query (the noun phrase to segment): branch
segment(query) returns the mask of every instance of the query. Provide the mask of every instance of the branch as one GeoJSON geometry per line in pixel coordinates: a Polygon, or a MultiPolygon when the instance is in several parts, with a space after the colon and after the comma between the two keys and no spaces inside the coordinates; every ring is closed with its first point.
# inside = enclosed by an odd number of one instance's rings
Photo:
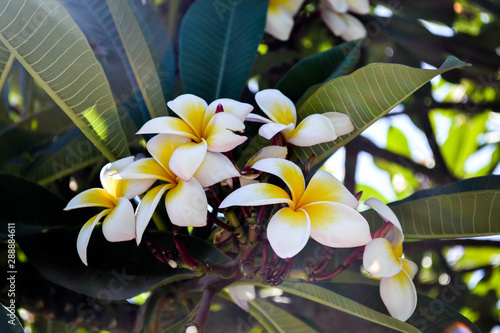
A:
{"type": "Polygon", "coordinates": [[[375,157],[379,157],[387,160],[401,165],[408,168],[421,173],[427,176],[432,180],[440,184],[445,184],[457,181],[456,177],[444,175],[438,170],[434,169],[430,169],[408,158],[389,151],[384,149],[380,148],[373,143],[369,140],[361,136],[359,136],[351,142],[351,145],[357,146],[359,150],[367,152],[371,154],[375,157]]]}

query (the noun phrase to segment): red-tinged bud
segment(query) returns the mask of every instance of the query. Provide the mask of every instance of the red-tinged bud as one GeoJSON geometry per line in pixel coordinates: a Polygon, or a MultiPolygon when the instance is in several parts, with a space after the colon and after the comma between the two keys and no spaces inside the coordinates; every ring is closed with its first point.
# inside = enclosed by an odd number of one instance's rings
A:
{"type": "Polygon", "coordinates": [[[224,110],[222,104],[218,104],[216,108],[216,109],[215,113],[218,114],[216,113],[224,112],[224,110]]]}
{"type": "Polygon", "coordinates": [[[363,191],[361,191],[359,192],[354,195],[356,199],[357,200],[359,201],[363,193],[363,191]]]}

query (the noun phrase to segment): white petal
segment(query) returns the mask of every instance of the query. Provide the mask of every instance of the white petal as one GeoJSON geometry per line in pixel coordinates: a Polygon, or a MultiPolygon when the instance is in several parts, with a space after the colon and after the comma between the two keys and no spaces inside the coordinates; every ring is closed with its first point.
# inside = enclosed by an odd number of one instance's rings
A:
{"type": "Polygon", "coordinates": [[[255,291],[255,286],[251,285],[242,285],[240,286],[228,287],[227,290],[228,293],[231,298],[239,307],[248,312],[249,311],[248,306],[248,301],[254,300],[256,296],[255,291]]]}
{"type": "Polygon", "coordinates": [[[283,125],[296,124],[296,110],[295,106],[291,100],[278,90],[274,89],[268,89],[257,92],[255,96],[255,99],[257,103],[262,110],[273,122],[283,124],[283,125]]]}
{"type": "Polygon", "coordinates": [[[326,142],[334,141],[337,137],[335,129],[327,118],[319,114],[312,114],[301,121],[297,126],[286,138],[288,142],[296,146],[307,147],[326,142]]]}
{"type": "Polygon", "coordinates": [[[268,146],[261,149],[254,156],[250,158],[245,167],[250,167],[254,165],[257,161],[268,158],[278,158],[285,159],[288,153],[288,151],[287,147],[280,146],[276,146],[272,145],[274,146],[268,146]]]}
{"type": "Polygon", "coordinates": [[[116,192],[119,180],[113,179],[110,176],[117,173],[124,168],[134,162],[134,156],[130,156],[125,158],[124,158],[111,163],[106,164],[101,170],[100,175],[100,180],[103,187],[107,193],[111,195],[115,198],[119,197],[116,192]]]}
{"type": "Polygon", "coordinates": [[[158,117],[150,120],[143,125],[136,134],[158,134],[156,133],[164,134],[177,135],[189,138],[195,140],[200,136],[183,120],[178,118],[167,116],[169,117],[158,117]]]}
{"type": "Polygon", "coordinates": [[[354,16],[347,14],[345,14],[343,18],[344,20],[347,24],[347,30],[343,33],[341,35],[342,38],[347,41],[363,38],[366,36],[366,30],[362,23],[356,18],[354,16]]]}
{"type": "Polygon", "coordinates": [[[303,210],[294,211],[286,206],[275,213],[269,222],[267,230],[267,236],[271,246],[275,253],[281,258],[289,258],[294,256],[302,250],[308,241],[311,231],[311,225],[307,213],[303,210]]]}
{"type": "Polygon", "coordinates": [[[399,273],[402,268],[402,263],[400,259],[395,256],[392,246],[385,238],[376,238],[366,245],[363,257],[363,267],[370,273],[382,277],[390,277],[399,273]]]}
{"type": "Polygon", "coordinates": [[[244,120],[249,121],[264,123],[271,123],[272,121],[266,118],[256,114],[252,113],[250,113],[246,118],[246,119],[244,120]]]}
{"type": "Polygon", "coordinates": [[[172,183],[167,185],[159,185],[153,188],[145,194],[136,210],[136,224],[135,228],[136,232],[136,241],[139,245],[141,240],[144,232],[159,202],[165,191],[173,187],[172,183]]]}
{"type": "Polygon", "coordinates": [[[268,10],[266,23],[265,27],[265,31],[274,37],[282,41],[288,40],[292,29],[294,24],[293,13],[278,5],[276,10],[268,10]]]}
{"type": "Polygon", "coordinates": [[[226,98],[216,100],[210,104],[207,108],[205,115],[204,124],[207,125],[211,118],[215,113],[217,107],[220,103],[222,105],[224,112],[230,113],[238,118],[242,123],[254,108],[251,104],[241,102],[226,98]]]}
{"type": "Polygon", "coordinates": [[[177,176],[185,181],[189,181],[193,176],[203,161],[204,158],[207,151],[207,144],[204,139],[202,142],[198,143],[193,142],[187,143],[177,148],[173,153],[171,157],[169,162],[169,166],[170,170],[176,174],[177,176]]]}
{"type": "Polygon", "coordinates": [[[157,179],[143,179],[133,180],[129,180],[121,180],[118,185],[118,189],[117,194],[118,197],[123,197],[128,199],[132,199],[137,196],[145,192],[157,179]]]}
{"type": "Polygon", "coordinates": [[[357,211],[343,204],[331,202],[325,202],[321,203],[311,204],[302,207],[307,213],[311,223],[311,237],[318,242],[329,247],[341,248],[362,246],[368,243],[372,240],[368,223],[357,211]]]}
{"type": "Polygon", "coordinates": [[[313,203],[327,201],[340,203],[348,206],[354,209],[358,206],[358,201],[339,180],[329,173],[323,170],[318,170],[311,179],[306,189],[299,202],[298,206],[302,206],[313,203]]]}
{"type": "Polygon", "coordinates": [[[392,223],[396,227],[386,238],[392,243],[393,247],[397,247],[402,244],[403,240],[404,240],[404,236],[401,225],[397,217],[391,209],[384,203],[378,199],[374,198],[369,198],[363,203],[373,209],[381,217],[387,222],[392,223]]]}
{"type": "Polygon", "coordinates": [[[207,142],[208,150],[214,152],[225,152],[233,149],[247,140],[247,137],[235,134],[234,132],[243,132],[245,128],[244,123],[235,116],[229,113],[221,112],[213,116],[205,129],[204,136],[207,142]]]}
{"type": "Polygon", "coordinates": [[[295,203],[299,202],[301,196],[303,195],[305,187],[305,183],[303,175],[301,169],[297,165],[290,161],[282,159],[276,158],[269,158],[258,161],[254,164],[254,169],[273,174],[281,178],[285,183],[290,190],[292,194],[292,198],[295,203]]]}
{"type": "Polygon", "coordinates": [[[200,227],[206,225],[207,215],[207,199],[204,190],[196,178],[192,178],[189,182],[180,181],[177,186],[169,191],[166,196],[165,203],[168,215],[172,223],[178,226],[185,226],[200,227]]]}
{"type": "Polygon", "coordinates": [[[400,273],[392,277],[382,278],[380,282],[380,295],[391,316],[402,321],[405,321],[412,315],[416,308],[417,302],[417,294],[413,282],[405,271],[402,269],[400,273]]]}
{"type": "Polygon", "coordinates": [[[401,260],[402,262],[403,268],[412,280],[418,271],[418,266],[413,262],[409,260],[402,258],[401,260]]]}
{"type": "Polygon", "coordinates": [[[285,136],[285,133],[289,133],[294,129],[295,125],[293,124],[285,125],[277,123],[270,123],[262,125],[259,129],[259,135],[269,140],[270,140],[277,134],[282,131],[285,136]]]}
{"type": "Polygon", "coordinates": [[[321,16],[324,22],[330,30],[335,36],[339,36],[347,31],[348,27],[347,23],[340,14],[338,14],[335,12],[328,10],[324,7],[321,11],[321,16]]]}
{"type": "Polygon", "coordinates": [[[81,260],[84,264],[88,266],[87,259],[87,247],[93,230],[95,226],[103,216],[110,213],[111,209],[104,210],[87,221],[81,229],[78,235],[77,240],[77,251],[81,260]]]}
{"type": "Polygon", "coordinates": [[[185,94],[179,96],[173,100],[167,103],[168,107],[176,113],[180,118],[184,120],[199,137],[201,136],[204,116],[207,104],[204,100],[197,96],[190,94],[185,94]]]}
{"type": "Polygon", "coordinates": [[[219,207],[222,208],[226,208],[232,206],[256,206],[281,203],[288,203],[289,205],[293,205],[293,203],[286,192],[279,187],[271,184],[263,183],[259,183],[257,184],[250,184],[234,191],[227,196],[222,202],[219,207]]]}
{"type": "Polygon", "coordinates": [[[349,117],[345,114],[337,112],[327,112],[322,114],[323,116],[327,117],[332,124],[335,129],[336,135],[341,136],[347,134],[353,131],[354,129],[353,123],[351,121],[349,117]]]}
{"type": "Polygon", "coordinates": [[[224,155],[220,153],[207,152],[204,159],[194,176],[204,188],[212,185],[227,179],[240,176],[238,171],[230,160],[224,155]]]}
{"type": "Polygon", "coordinates": [[[339,13],[346,13],[349,7],[349,1],[347,0],[322,0],[322,4],[331,10],[332,10],[339,13]]]}
{"type": "Polygon", "coordinates": [[[113,208],[115,204],[104,189],[93,188],[84,191],[80,193],[70,200],[64,210],[69,210],[78,208],[89,207],[102,207],[113,208]]]}
{"type": "Polygon", "coordinates": [[[125,198],[121,197],[116,199],[116,206],[103,221],[102,230],[105,237],[108,241],[112,242],[127,241],[135,238],[135,220],[134,209],[130,201],[125,198]]]}
{"type": "Polygon", "coordinates": [[[183,145],[192,141],[188,138],[176,135],[160,134],[150,139],[147,144],[147,148],[152,157],[169,173],[172,173],[170,169],[169,164],[172,155],[176,149],[183,145]]]}
{"type": "Polygon", "coordinates": [[[368,14],[370,11],[370,5],[368,0],[349,0],[349,11],[357,14],[364,15],[368,14]]]}

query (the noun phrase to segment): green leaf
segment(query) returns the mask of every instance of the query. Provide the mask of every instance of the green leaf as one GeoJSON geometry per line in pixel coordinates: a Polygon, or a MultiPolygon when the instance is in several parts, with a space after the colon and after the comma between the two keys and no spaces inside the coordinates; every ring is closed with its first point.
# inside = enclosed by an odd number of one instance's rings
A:
{"type": "MultiPolygon", "coordinates": [[[[81,261],[76,250],[76,241],[80,228],[55,229],[47,232],[18,239],[21,248],[25,253],[29,261],[48,279],[55,283],[74,291],[93,297],[110,300],[119,300],[133,297],[158,285],[189,278],[193,278],[194,274],[190,270],[179,268],[173,269],[157,260],[143,241],[138,247],[134,241],[112,243],[107,241],[102,234],[102,229],[98,226],[93,232],[87,250],[89,267],[85,266],[81,261]]],[[[201,261],[207,258],[214,262],[224,264],[230,261],[225,255],[212,245],[199,239],[188,236],[182,236],[184,243],[192,255],[201,261]]],[[[166,251],[172,250],[176,252],[172,234],[165,232],[152,233],[157,243],[166,251]]]]}
{"type": "Polygon", "coordinates": [[[0,152],[0,165],[15,157],[28,152],[52,139],[70,126],[72,123],[67,116],[60,112],[59,108],[55,107],[38,112],[30,115],[17,122],[5,127],[0,130],[0,142],[2,142],[2,149],[0,152]]]}
{"type": "Polygon", "coordinates": [[[338,149],[359,135],[362,131],[391,110],[402,101],[435,76],[455,68],[467,65],[467,64],[453,57],[449,57],[438,70],[434,70],[413,68],[396,64],[374,64],[363,67],[352,74],[334,79],[325,84],[314,93],[298,110],[298,122],[311,114],[335,111],[347,114],[353,123],[355,128],[352,132],[341,137],[332,142],[322,144],[311,147],[295,147],[292,156],[305,163],[311,155],[316,155],[315,164],[323,161],[338,149]]]}
{"type": "Polygon", "coordinates": [[[40,154],[28,167],[23,173],[24,176],[43,185],[69,175],[100,160],[102,155],[99,152],[87,139],[87,138],[72,130],[71,130],[57,138],[51,146],[45,151],[40,154]]]}
{"type": "Polygon", "coordinates": [[[15,59],[15,57],[4,44],[0,41],[0,92],[2,91],[7,79],[15,59]]]}
{"type": "MultiPolygon", "coordinates": [[[[10,333],[24,333],[24,330],[21,324],[15,314],[11,313],[9,309],[5,306],[2,304],[0,304],[0,330],[1,332],[10,333]]],[[[15,306],[14,308],[14,313],[15,311],[15,306]]]]}
{"type": "MultiPolygon", "coordinates": [[[[422,239],[468,237],[492,235],[500,233],[500,192],[500,176],[484,176],[486,177],[473,178],[434,188],[417,192],[404,200],[393,203],[389,205],[400,221],[406,238],[413,238],[422,239]]],[[[383,221],[371,210],[362,213],[374,231],[383,221]]]]}
{"type": "Polygon", "coordinates": [[[302,95],[313,85],[320,84],[350,72],[359,60],[360,52],[359,39],[341,44],[323,52],[311,56],[304,59],[299,62],[289,71],[285,75],[278,83],[276,87],[280,91],[294,102],[297,102],[302,95]]]}
{"type": "Polygon", "coordinates": [[[129,151],[116,109],[116,105],[110,90],[108,81],[84,35],[61,4],[54,0],[29,0],[23,1],[9,1],[0,14],[0,39],[29,73],[36,79],[38,83],[102,153],[111,161],[129,155],[129,151]],[[15,17],[22,17],[27,20],[16,20],[15,17]]]}
{"type": "Polygon", "coordinates": [[[453,120],[447,139],[441,148],[442,155],[448,167],[457,177],[463,177],[465,174],[464,166],[467,159],[472,153],[476,152],[479,147],[477,137],[482,133],[486,132],[486,122],[489,116],[489,112],[485,112],[468,119],[464,114],[456,114],[453,120]]]}
{"type": "MultiPolygon", "coordinates": [[[[444,302],[436,298],[432,298],[418,293],[417,307],[412,316],[408,319],[406,323],[412,325],[419,331],[427,333],[437,333],[446,332],[449,326],[457,322],[463,323],[473,332],[479,332],[478,328],[467,319],[454,309],[444,302]]],[[[388,313],[379,295],[379,286],[353,283],[322,283],[321,285],[331,291],[339,294],[361,304],[383,313],[388,313]]],[[[450,285],[448,293],[441,293],[441,295],[447,294],[444,298],[449,300],[448,303],[452,302],[457,298],[454,296],[466,287],[462,286],[457,287],[450,285]]]]}
{"type": "Polygon", "coordinates": [[[180,72],[185,92],[197,95],[209,102],[219,98],[239,98],[248,78],[264,29],[268,4],[268,1],[249,0],[245,1],[224,1],[198,0],[191,5],[182,22],[180,30],[180,41],[179,60],[180,72]]]}
{"type": "Polygon", "coordinates": [[[324,305],[350,314],[386,327],[405,332],[419,332],[416,328],[406,323],[402,322],[387,315],[374,310],[339,294],[314,284],[308,283],[291,283],[287,282],[277,286],[284,291],[324,305]]]}
{"type": "Polygon", "coordinates": [[[258,55],[256,57],[249,75],[251,77],[265,73],[277,66],[283,64],[292,60],[300,57],[300,52],[294,51],[286,51],[282,52],[268,52],[262,55],[258,55]]]}
{"type": "Polygon", "coordinates": [[[387,137],[387,144],[386,149],[402,156],[407,157],[411,159],[412,157],[407,138],[403,132],[394,126],[390,126],[388,130],[387,137]]]}
{"type": "Polygon", "coordinates": [[[150,49],[139,24],[136,19],[127,1],[128,0],[107,0],[108,5],[119,33],[130,63],[147,106],[151,117],[164,116],[168,115],[168,111],[165,99],[163,94],[161,82],[150,49]]]}
{"type": "Polygon", "coordinates": [[[4,230],[0,235],[0,241],[6,240],[7,236],[4,232],[8,223],[15,223],[16,233],[16,239],[25,236],[45,231],[54,228],[58,228],[75,225],[83,225],[84,221],[79,213],[74,211],[67,212],[63,210],[66,205],[66,202],[44,188],[32,182],[25,179],[10,175],[0,174],[0,201],[3,208],[0,217],[0,224],[4,230]]]}
{"type": "Polygon", "coordinates": [[[298,332],[296,333],[309,332],[318,332],[305,323],[288,312],[269,302],[257,298],[254,300],[249,302],[249,313],[261,323],[267,331],[272,332],[289,333],[298,332]]]}

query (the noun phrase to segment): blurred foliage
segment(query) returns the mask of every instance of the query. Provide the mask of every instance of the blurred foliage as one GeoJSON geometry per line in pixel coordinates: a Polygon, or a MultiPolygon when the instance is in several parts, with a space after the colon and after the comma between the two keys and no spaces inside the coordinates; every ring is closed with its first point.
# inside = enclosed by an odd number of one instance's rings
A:
{"type": "MultiPolygon", "coordinates": [[[[2,193],[22,195],[26,204],[24,211],[27,220],[35,218],[41,229],[56,228],[49,232],[32,235],[20,225],[17,230],[21,247],[17,249],[18,278],[17,301],[24,326],[35,332],[129,332],[144,320],[146,332],[160,332],[187,318],[198,301],[200,296],[176,281],[189,277],[189,270],[174,274],[154,260],[143,244],[135,253],[135,244],[110,244],[95,235],[90,248],[100,270],[86,271],[74,253],[65,249],[74,245],[77,229],[69,227],[83,225],[82,216],[63,216],[50,210],[62,211],[63,204],[77,192],[99,185],[98,173],[105,160],[101,154],[63,113],[41,86],[17,60],[7,75],[0,99],[0,168],[2,193]],[[98,284],[87,283],[103,272],[109,275],[120,263],[114,261],[113,254],[131,253],[133,273],[140,277],[131,285],[148,289],[168,280],[172,283],[155,288],[142,306],[121,300],[135,292],[105,300],[96,298],[98,284]],[[12,177],[20,176],[43,186],[28,184],[17,190],[12,177]],[[58,286],[54,281],[64,281],[68,275],[75,277],[58,286]]],[[[441,65],[450,54],[473,65],[445,73],[420,89],[372,126],[372,133],[354,139],[345,147],[345,184],[353,192],[364,191],[363,198],[376,197],[387,202],[406,198],[415,192],[469,178],[500,173],[500,3],[492,0],[429,0],[413,1],[373,0],[371,14],[360,18],[369,32],[354,59],[344,64],[344,75],[371,63],[396,63],[418,68],[441,65]],[[378,173],[389,177],[390,184],[360,182],[357,175],[367,171],[360,158],[360,151],[372,155],[378,173]],[[425,138],[424,151],[417,151],[413,145],[416,133],[425,138]],[[397,119],[405,114],[413,126],[410,131],[397,119]]],[[[495,240],[457,239],[443,241],[439,239],[417,240],[405,243],[405,255],[419,264],[420,270],[415,281],[426,311],[433,297],[446,306],[446,313],[454,309],[466,317],[483,333],[500,326],[500,242],[495,240]]],[[[145,153],[144,140],[133,135],[139,125],[150,118],[150,101],[142,96],[155,95],[145,90],[149,77],[135,77],[133,56],[127,53],[106,2],[60,0],[88,40],[109,81],[117,108],[116,114],[132,154],[145,153]]],[[[326,62],[335,55],[334,46],[351,46],[331,34],[318,15],[319,1],[308,1],[297,16],[291,38],[283,43],[264,33],[255,61],[249,53],[239,73],[228,73],[228,80],[234,82],[232,76],[249,73],[251,84],[227,85],[235,99],[243,88],[240,100],[255,105],[253,95],[256,89],[275,88],[290,70],[306,57],[323,52],[320,56],[326,62]]],[[[182,70],[189,76],[198,69],[174,67],[180,52],[189,52],[179,47],[180,30],[196,35],[197,30],[181,27],[182,19],[194,1],[154,0],[144,6],[139,0],[126,0],[134,9],[139,24],[133,28],[145,37],[144,45],[155,39],[161,47],[143,60],[157,70],[154,79],[160,83],[164,96],[173,96],[205,82],[192,81],[186,86],[181,82],[182,70]]],[[[257,299],[252,311],[264,312],[275,307],[286,313],[280,319],[286,323],[288,313],[302,324],[326,332],[334,321],[338,332],[389,332],[388,328],[373,324],[291,293],[257,299]]],[[[264,324],[219,295],[214,301],[206,327],[207,332],[262,332],[274,326],[264,324]]],[[[6,242],[0,248],[2,268],[6,267],[6,242]]],[[[6,284],[2,284],[1,303],[7,304],[6,284]]],[[[288,85],[296,100],[308,92],[302,89],[298,93],[288,85]]],[[[205,242],[196,239],[197,249],[209,251],[205,242]]],[[[204,55],[200,45],[189,46],[196,49],[192,56],[204,55]]],[[[17,203],[3,198],[2,205],[8,209],[17,203]]],[[[309,84],[319,84],[333,77],[325,76],[309,84]]],[[[220,96],[211,88],[207,86],[209,98],[220,96]]],[[[335,291],[340,295],[348,292],[339,285],[335,291]]],[[[425,315],[417,310],[413,323],[425,315]]],[[[435,331],[453,332],[452,327],[448,326],[435,331]]],[[[216,250],[210,254],[221,259],[224,255],[216,250]]],[[[365,286],[359,290],[373,293],[373,288],[365,286]]],[[[363,304],[363,293],[358,293],[355,298],[363,304]]],[[[164,234],[158,241],[170,244],[164,234]]],[[[261,36],[257,35],[249,51],[261,36]]],[[[145,55],[135,54],[142,61],[145,55]]]]}

